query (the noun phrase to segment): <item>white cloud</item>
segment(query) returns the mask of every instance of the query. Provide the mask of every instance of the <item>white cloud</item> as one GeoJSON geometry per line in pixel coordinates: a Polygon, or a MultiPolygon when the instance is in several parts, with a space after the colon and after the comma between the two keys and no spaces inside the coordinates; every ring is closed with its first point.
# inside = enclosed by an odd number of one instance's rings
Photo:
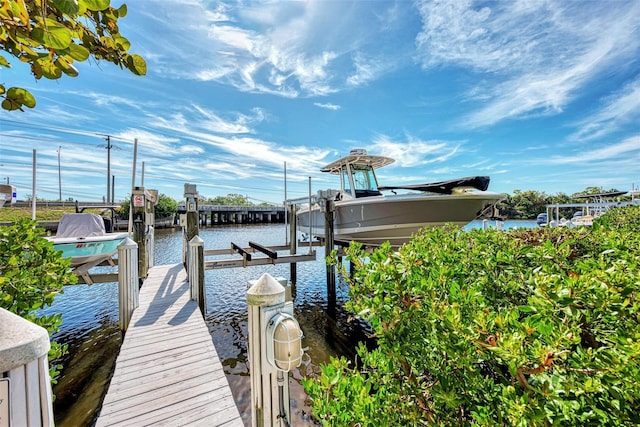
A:
{"type": "Polygon", "coordinates": [[[323,103],[315,102],[314,105],[321,108],[336,111],[342,108],[341,107],[341,106],[335,104],[329,103],[323,103]]]}
{"type": "Polygon", "coordinates": [[[491,125],[505,119],[535,114],[554,114],[560,112],[575,98],[577,90],[582,88],[598,75],[609,71],[622,58],[631,58],[640,44],[637,34],[640,29],[640,3],[616,2],[589,3],[587,8],[582,2],[536,1],[522,1],[479,3],[468,0],[455,1],[422,1],[417,4],[423,19],[423,30],[416,38],[418,60],[427,69],[446,66],[472,68],[481,76],[482,84],[474,86],[470,91],[476,99],[485,99],[485,104],[467,118],[466,125],[472,127],[491,125]]]}
{"type": "Polygon", "coordinates": [[[544,160],[557,164],[581,163],[600,162],[614,159],[627,160],[632,159],[637,166],[640,159],[640,136],[632,136],[618,143],[597,148],[591,150],[583,149],[571,155],[559,156],[552,156],[544,160]]]}
{"type": "Polygon", "coordinates": [[[385,135],[379,135],[373,139],[371,146],[371,151],[384,156],[391,157],[397,161],[393,164],[403,167],[411,167],[433,163],[438,163],[446,161],[455,155],[462,144],[443,141],[423,141],[408,135],[406,142],[397,142],[385,135]]]}
{"type": "Polygon", "coordinates": [[[571,136],[571,139],[583,141],[588,141],[600,138],[614,132],[623,126],[634,121],[637,123],[640,122],[640,77],[634,81],[626,85],[624,88],[607,99],[602,107],[592,115],[587,117],[578,124],[579,130],[571,136]]]}
{"type": "Polygon", "coordinates": [[[353,86],[365,84],[396,67],[401,51],[406,58],[410,53],[410,37],[398,37],[397,31],[406,31],[406,17],[412,18],[410,4],[405,7],[390,3],[330,2],[311,0],[302,2],[228,3],[212,5],[203,1],[191,1],[186,4],[178,1],[159,1],[147,0],[147,10],[153,10],[153,14],[145,17],[154,21],[154,32],[161,32],[167,35],[156,39],[150,34],[140,35],[144,41],[140,52],[149,62],[149,70],[172,78],[214,81],[232,86],[240,91],[266,93],[289,97],[326,95],[353,86]],[[177,62],[187,65],[179,67],[172,66],[177,62]]]}

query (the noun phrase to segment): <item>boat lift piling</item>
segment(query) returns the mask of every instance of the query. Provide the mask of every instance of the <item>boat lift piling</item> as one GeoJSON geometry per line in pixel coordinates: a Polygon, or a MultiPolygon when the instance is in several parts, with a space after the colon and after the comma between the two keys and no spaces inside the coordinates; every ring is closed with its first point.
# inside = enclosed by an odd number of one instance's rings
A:
{"type": "MultiPolygon", "coordinates": [[[[295,205],[289,205],[288,207],[289,215],[288,215],[290,223],[289,235],[290,255],[296,255],[297,251],[297,218],[295,212],[295,205]]],[[[297,264],[292,262],[290,265],[290,273],[291,281],[293,288],[292,290],[295,289],[297,278],[297,264]]]]}
{"type": "Polygon", "coordinates": [[[158,194],[157,190],[148,190],[143,187],[135,187],[132,192],[130,207],[133,213],[133,240],[138,244],[138,275],[140,279],[146,278],[148,273],[148,269],[154,266],[154,229],[155,223],[154,208],[157,203],[158,198],[158,194]]]}
{"type": "MultiPolygon", "coordinates": [[[[329,256],[333,250],[335,245],[334,238],[334,230],[335,206],[333,198],[323,192],[320,192],[319,202],[322,210],[324,212],[325,228],[324,226],[325,257],[329,256]]],[[[336,297],[336,288],[335,265],[332,263],[326,263],[326,271],[327,291],[329,303],[335,305],[336,297]]]]}
{"type": "MultiPolygon", "coordinates": [[[[325,222],[324,227],[324,236],[320,238],[321,242],[325,249],[325,257],[328,257],[335,248],[335,197],[336,195],[334,190],[320,190],[314,195],[311,194],[311,181],[309,178],[309,194],[307,198],[292,199],[285,202],[288,206],[290,212],[289,216],[291,220],[291,250],[294,251],[297,244],[297,224],[296,207],[303,203],[308,203],[310,207],[312,203],[317,203],[320,207],[325,222]]],[[[326,277],[328,300],[329,306],[335,305],[336,297],[336,269],[334,263],[326,263],[326,277]]],[[[312,219],[310,219],[309,230],[309,252],[314,245],[312,230],[312,219]]],[[[339,263],[343,259],[339,253],[339,263]]]]}
{"type": "Polygon", "coordinates": [[[181,214],[180,223],[183,228],[183,263],[188,270],[188,255],[187,248],[189,243],[195,236],[199,235],[199,225],[198,200],[199,196],[197,192],[196,185],[185,183],[184,186],[184,195],[186,202],[186,214],[181,214]]]}

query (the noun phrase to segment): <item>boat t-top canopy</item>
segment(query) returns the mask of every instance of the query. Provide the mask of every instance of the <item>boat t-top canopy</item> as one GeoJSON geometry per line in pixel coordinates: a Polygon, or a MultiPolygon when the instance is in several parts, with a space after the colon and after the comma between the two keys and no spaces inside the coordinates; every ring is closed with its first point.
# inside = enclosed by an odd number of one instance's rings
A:
{"type": "Polygon", "coordinates": [[[392,164],[395,160],[388,157],[372,155],[368,155],[366,149],[353,149],[348,155],[337,160],[321,168],[321,172],[328,172],[334,174],[341,174],[343,169],[346,165],[353,164],[367,165],[375,169],[392,164]]]}

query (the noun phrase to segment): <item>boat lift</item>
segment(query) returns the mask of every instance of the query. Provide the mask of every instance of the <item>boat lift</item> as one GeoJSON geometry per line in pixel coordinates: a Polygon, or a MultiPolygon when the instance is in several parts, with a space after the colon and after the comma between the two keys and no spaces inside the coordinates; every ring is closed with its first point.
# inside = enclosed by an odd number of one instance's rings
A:
{"type": "Polygon", "coordinates": [[[239,254],[243,258],[235,258],[219,260],[210,260],[204,262],[205,269],[216,269],[253,266],[262,265],[272,265],[284,263],[293,263],[316,260],[316,256],[315,251],[305,254],[279,254],[278,251],[289,250],[291,249],[290,245],[264,246],[255,242],[250,241],[247,249],[231,241],[230,249],[212,249],[204,250],[204,256],[210,256],[232,254],[239,254]],[[257,254],[263,254],[267,256],[256,257],[257,254]]]}
{"type": "MultiPolygon", "coordinates": [[[[203,249],[203,270],[282,264],[287,263],[291,265],[290,278],[293,284],[296,280],[296,263],[316,260],[316,253],[310,247],[308,253],[297,253],[298,246],[295,224],[295,214],[292,222],[290,232],[290,242],[286,244],[269,246],[250,241],[247,248],[231,241],[229,248],[215,249],[203,249]],[[204,260],[205,256],[218,256],[221,255],[240,255],[241,257],[213,260],[204,260]],[[277,251],[288,251],[288,254],[282,254],[277,251]]],[[[198,201],[199,197],[195,184],[185,184],[186,214],[181,214],[180,223],[183,229],[183,262],[185,266],[189,265],[189,255],[188,247],[191,241],[199,235],[198,218],[198,201]]]]}

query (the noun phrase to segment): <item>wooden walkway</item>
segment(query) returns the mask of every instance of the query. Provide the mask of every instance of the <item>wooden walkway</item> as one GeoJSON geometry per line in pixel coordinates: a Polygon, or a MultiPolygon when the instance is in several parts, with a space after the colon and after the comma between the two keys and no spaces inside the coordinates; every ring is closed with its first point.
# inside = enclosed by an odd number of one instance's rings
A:
{"type": "Polygon", "coordinates": [[[139,306],[134,312],[124,339],[112,378],[96,426],[244,426],[240,416],[210,335],[196,302],[189,299],[189,286],[186,273],[181,264],[152,267],[140,291],[139,306]]]}

